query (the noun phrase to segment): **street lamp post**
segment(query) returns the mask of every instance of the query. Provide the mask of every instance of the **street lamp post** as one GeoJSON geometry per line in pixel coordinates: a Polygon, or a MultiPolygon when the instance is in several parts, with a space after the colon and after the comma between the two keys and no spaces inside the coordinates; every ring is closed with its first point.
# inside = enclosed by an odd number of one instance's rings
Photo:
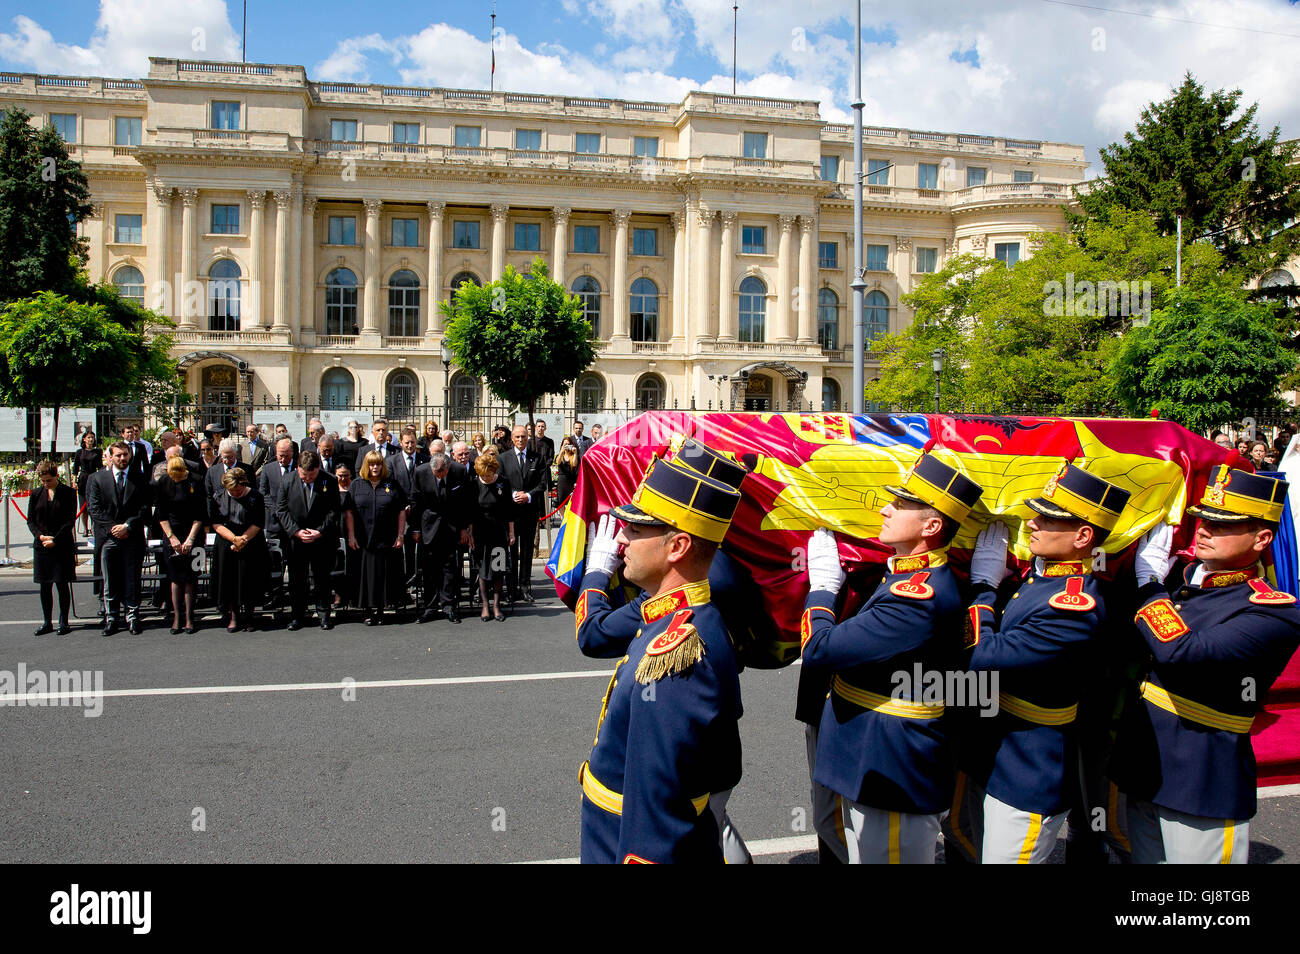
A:
{"type": "Polygon", "coordinates": [[[937,348],[931,353],[932,365],[935,377],[935,412],[937,415],[940,411],[940,376],[943,368],[945,353],[942,348],[937,348]]]}
{"type": "Polygon", "coordinates": [[[444,415],[447,420],[447,426],[450,427],[451,412],[449,398],[449,371],[452,358],[452,354],[444,339],[440,346],[440,355],[444,370],[444,415]]]}

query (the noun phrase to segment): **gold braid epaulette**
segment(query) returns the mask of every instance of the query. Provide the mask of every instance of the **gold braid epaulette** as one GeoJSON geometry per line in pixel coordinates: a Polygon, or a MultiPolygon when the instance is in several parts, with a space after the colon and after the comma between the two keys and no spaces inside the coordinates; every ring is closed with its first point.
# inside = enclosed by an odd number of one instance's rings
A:
{"type": "Polygon", "coordinates": [[[684,672],[705,656],[705,646],[696,628],[689,621],[693,615],[690,610],[680,610],[674,616],[667,629],[651,641],[637,667],[635,674],[636,682],[646,685],[668,676],[684,672]]]}

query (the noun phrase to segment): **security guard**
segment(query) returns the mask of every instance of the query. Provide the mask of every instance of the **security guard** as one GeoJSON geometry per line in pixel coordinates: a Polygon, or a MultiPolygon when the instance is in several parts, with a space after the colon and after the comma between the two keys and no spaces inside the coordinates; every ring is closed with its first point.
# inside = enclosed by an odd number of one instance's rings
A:
{"type": "Polygon", "coordinates": [[[1105,607],[1091,569],[1092,556],[1118,522],[1130,493],[1068,462],[1063,464],[1038,498],[1024,501],[1037,515],[1029,521],[1029,548],[1036,558],[1031,573],[1010,598],[995,628],[995,590],[1007,574],[1007,527],[996,522],[977,537],[971,568],[973,603],[970,608],[972,652],[968,668],[999,680],[997,716],[971,720],[958,746],[960,767],[952,810],[946,825],[950,841],[984,863],[1045,863],[1078,790],[1077,745],[1073,727],[1083,682],[1092,658],[1092,640],[1106,621],[1105,607]]]}
{"type": "MultiPolygon", "coordinates": [[[[578,773],[582,787],[581,857],[584,862],[629,863],[666,862],[722,862],[719,813],[709,809],[710,795],[732,789],[741,777],[741,754],[738,727],[741,705],[737,662],[722,616],[712,602],[707,576],[717,545],[725,535],[741,496],[734,488],[674,462],[654,459],[629,504],[612,508],[597,533],[597,548],[623,545],[624,577],[654,594],[640,605],[642,630],[627,646],[606,692],[590,757],[578,773]],[[609,542],[608,527],[614,517],[627,525],[609,542]]],[[[584,586],[576,608],[579,643],[585,629],[613,611],[603,588],[584,586]]],[[[607,559],[597,551],[593,562],[607,559]]]]}
{"type": "MultiPolygon", "coordinates": [[[[719,546],[709,569],[708,579],[714,604],[721,614],[733,642],[739,636],[753,631],[755,606],[762,613],[761,596],[743,569],[719,546]]],[[[643,624],[641,608],[651,594],[642,589],[633,600],[613,612],[585,613],[585,625],[579,623],[577,635],[580,649],[584,655],[596,658],[616,658],[623,655],[643,624]]],[[[592,521],[589,530],[585,572],[581,588],[583,592],[593,589],[608,593],[611,579],[622,563],[615,540],[616,528],[614,520],[592,521]]],[[[739,491],[748,470],[729,456],[722,454],[691,438],[674,441],[674,462],[718,480],[739,491]]],[[[752,856],[724,809],[731,791],[714,792],[709,804],[719,817],[724,856],[728,864],[752,864],[752,856]]],[[[744,671],[738,655],[737,671],[744,671]]]]}
{"type": "Polygon", "coordinates": [[[1161,524],[1140,542],[1135,563],[1141,606],[1135,621],[1150,653],[1150,668],[1140,686],[1140,698],[1126,710],[1112,761],[1111,777],[1127,796],[1128,833],[1134,863],[1246,863],[1249,845],[1249,821],[1256,813],[1256,765],[1249,734],[1258,703],[1300,644],[1300,616],[1294,596],[1274,590],[1265,581],[1259,559],[1271,546],[1286,501],[1287,481],[1217,466],[1200,504],[1187,510],[1199,519],[1195,534],[1195,560],[1176,576],[1170,590],[1163,583],[1171,564],[1172,529],[1161,524]]]}
{"type": "Polygon", "coordinates": [[[898,486],[885,488],[896,498],[883,508],[879,542],[896,548],[883,581],[855,617],[836,625],[834,607],[844,576],[835,539],[825,527],[814,533],[807,548],[810,589],[801,623],[803,665],[833,673],[818,732],[814,779],[842,797],[848,858],[851,863],[933,864],[942,813],[950,806],[952,788],[951,756],[943,723],[944,698],[924,689],[931,678],[946,686],[946,673],[956,665],[961,648],[966,605],[947,559],[948,546],[981,497],[981,486],[926,452],[898,486]]]}

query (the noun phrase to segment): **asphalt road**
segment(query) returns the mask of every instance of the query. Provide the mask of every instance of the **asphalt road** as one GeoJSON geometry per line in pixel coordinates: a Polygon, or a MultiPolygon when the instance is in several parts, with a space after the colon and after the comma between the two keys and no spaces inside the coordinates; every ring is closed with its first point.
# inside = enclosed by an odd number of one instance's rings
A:
{"type": "MultiPolygon", "coordinates": [[[[502,622],[370,627],[346,621],[329,632],[313,629],[228,635],[213,618],[194,636],[173,636],[156,617],[142,635],[102,638],[92,621],[65,637],[32,637],[40,613],[35,584],[7,570],[0,581],[0,672],[102,671],[102,715],[87,719],[84,706],[0,706],[0,862],[522,862],[572,859],[578,854],[578,766],[588,753],[611,663],[580,656],[573,639],[572,615],[552,596],[502,622]],[[226,687],[212,692],[158,692],[196,687],[226,687]],[[370,687],[375,680],[419,683],[370,687]]],[[[732,797],[728,812],[762,863],[815,861],[813,839],[803,823],[809,812],[802,729],[792,718],[798,669],[744,673],[744,778],[732,797]]],[[[1252,862],[1285,863],[1300,860],[1300,796],[1265,798],[1252,827],[1252,862]]],[[[89,585],[78,584],[82,614],[89,614],[89,585]]]]}

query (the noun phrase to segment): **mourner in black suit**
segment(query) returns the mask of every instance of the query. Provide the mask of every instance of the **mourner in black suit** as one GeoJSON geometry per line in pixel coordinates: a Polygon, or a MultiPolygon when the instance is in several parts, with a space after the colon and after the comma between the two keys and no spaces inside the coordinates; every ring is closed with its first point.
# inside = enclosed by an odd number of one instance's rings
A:
{"type": "Polygon", "coordinates": [[[247,632],[255,631],[254,608],[264,601],[269,572],[267,544],[261,530],[266,520],[266,507],[262,494],[251,488],[247,472],[233,467],[223,478],[223,494],[216,502],[212,516],[216,545],[214,562],[220,569],[220,583],[216,591],[217,602],[223,614],[229,614],[226,630],[232,633],[241,627],[247,632]]]}
{"type": "Polygon", "coordinates": [[[39,584],[43,623],[34,633],[38,636],[52,632],[53,589],[57,586],[59,598],[59,636],[70,632],[68,621],[71,582],[75,580],[75,545],[73,531],[77,513],[77,495],[73,489],[59,481],[57,466],[45,459],[38,464],[37,471],[40,486],[32,491],[29,502],[27,521],[33,540],[33,565],[34,581],[39,584]]]}
{"type": "Polygon", "coordinates": [[[128,480],[148,483],[150,475],[152,450],[149,444],[139,438],[139,429],[129,425],[123,428],[123,441],[127,446],[131,455],[127,468],[128,480]]]}
{"type": "Polygon", "coordinates": [[[88,507],[94,527],[96,564],[102,571],[105,627],[103,635],[111,635],[120,628],[124,603],[129,629],[134,634],[141,632],[139,613],[140,576],[145,548],[144,531],[149,518],[150,490],[149,483],[132,481],[128,476],[132,452],[124,442],[118,442],[111,447],[111,466],[94,474],[88,483],[88,507]]]}
{"type": "Polygon", "coordinates": [[[505,483],[498,477],[500,467],[496,454],[482,454],[474,463],[474,475],[465,489],[472,530],[473,548],[471,558],[478,574],[482,611],[480,618],[485,622],[492,620],[505,621],[500,609],[500,600],[507,561],[503,559],[514,540],[514,532],[509,519],[514,507],[505,483]]]}
{"type": "MultiPolygon", "coordinates": [[[[398,444],[392,441],[386,420],[381,419],[374,422],[372,429],[372,440],[361,445],[356,452],[356,462],[358,470],[366,453],[377,449],[386,456],[397,453],[399,449],[398,444]]],[[[359,478],[359,473],[354,473],[355,477],[359,478]]]]}
{"type": "Polygon", "coordinates": [[[336,452],[336,442],[331,436],[327,435],[322,437],[316,448],[322,462],[321,469],[332,476],[337,476],[336,469],[342,462],[336,452]]]}
{"type": "Polygon", "coordinates": [[[166,470],[154,486],[155,514],[162,542],[162,558],[170,584],[173,613],[172,635],[179,634],[183,629],[190,634],[196,632],[193,610],[197,585],[197,571],[192,551],[195,546],[202,546],[203,528],[209,517],[205,488],[189,470],[189,465],[178,452],[165,463],[166,470]],[[182,626],[182,608],[184,612],[184,626],[182,626]]]}
{"type": "Polygon", "coordinates": [[[348,549],[361,557],[357,604],[368,611],[366,625],[383,625],[385,607],[404,603],[404,574],[402,565],[401,540],[407,521],[407,496],[388,471],[383,457],[377,452],[370,452],[362,460],[359,476],[350,485],[348,504],[343,507],[348,549]]]}
{"type": "Polygon", "coordinates": [[[275,445],[275,456],[262,469],[258,476],[257,490],[266,503],[265,525],[264,530],[268,544],[273,540],[278,542],[283,552],[285,544],[278,520],[276,509],[280,488],[284,480],[296,477],[296,468],[292,450],[292,441],[282,440],[275,445]]]}
{"type": "Polygon", "coordinates": [[[224,491],[221,481],[226,470],[233,468],[241,468],[252,477],[252,471],[238,460],[239,446],[237,442],[230,438],[223,438],[218,446],[219,454],[218,458],[207,470],[204,477],[208,501],[215,502],[224,491]]]}
{"type": "Polygon", "coordinates": [[[530,603],[534,600],[531,591],[531,569],[534,546],[535,529],[544,497],[545,477],[539,456],[527,448],[527,429],[521,425],[515,427],[511,435],[512,447],[500,455],[501,473],[511,493],[512,500],[515,505],[511,518],[515,531],[515,538],[511,548],[511,558],[515,573],[515,593],[530,603]]]}
{"type": "Polygon", "coordinates": [[[445,611],[449,620],[458,623],[459,619],[456,608],[459,580],[459,546],[469,538],[465,532],[469,519],[464,498],[469,478],[466,469],[443,454],[436,454],[416,471],[413,487],[412,508],[412,521],[416,526],[420,547],[425,596],[425,609],[420,622],[428,622],[436,617],[440,608],[445,611]]]}
{"type": "Polygon", "coordinates": [[[282,482],[277,499],[277,518],[281,531],[289,538],[287,560],[293,618],[288,626],[290,630],[300,629],[305,623],[309,593],[313,595],[322,630],[333,629],[330,619],[331,597],[331,576],[338,547],[341,505],[336,478],[320,472],[320,458],[315,452],[305,452],[299,457],[297,477],[290,477],[282,482]]]}
{"type": "MultiPolygon", "coordinates": [[[[386,458],[386,465],[392,477],[402,489],[409,503],[413,498],[415,473],[417,468],[429,462],[431,455],[419,449],[415,429],[410,427],[403,430],[398,453],[386,458]]],[[[411,520],[408,506],[408,516],[403,544],[403,565],[405,573],[404,579],[408,585],[414,582],[418,571],[417,542],[415,521],[411,520]]]]}
{"type": "MultiPolygon", "coordinates": [[[[93,431],[84,431],[80,438],[80,447],[73,457],[72,471],[81,505],[84,509],[87,504],[87,483],[91,475],[103,467],[103,453],[98,446],[98,442],[93,431]]],[[[88,537],[90,530],[90,522],[88,510],[82,510],[82,535],[88,537]]]]}
{"type": "Polygon", "coordinates": [[[579,420],[575,420],[573,426],[573,440],[578,449],[580,455],[590,448],[594,442],[590,437],[584,435],[584,423],[579,420]]]}
{"type": "Polygon", "coordinates": [[[241,445],[240,459],[250,474],[257,474],[264,464],[269,460],[273,453],[273,444],[262,436],[260,426],[253,424],[248,424],[245,430],[247,440],[241,445]]]}

